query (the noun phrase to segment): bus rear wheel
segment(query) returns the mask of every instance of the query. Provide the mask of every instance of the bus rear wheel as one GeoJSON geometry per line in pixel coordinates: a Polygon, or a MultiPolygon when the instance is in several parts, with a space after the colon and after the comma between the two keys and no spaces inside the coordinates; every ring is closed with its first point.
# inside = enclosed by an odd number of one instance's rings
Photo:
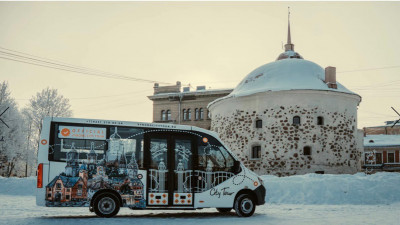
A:
{"type": "Polygon", "coordinates": [[[231,211],[233,209],[231,208],[216,208],[218,212],[223,213],[227,213],[231,211]]]}
{"type": "Polygon", "coordinates": [[[117,215],[120,209],[119,201],[117,197],[113,194],[109,193],[103,193],[96,197],[93,206],[94,211],[98,217],[106,217],[108,218],[117,215]]]}
{"type": "Polygon", "coordinates": [[[248,194],[241,194],[241,195],[237,197],[235,202],[234,207],[236,214],[240,217],[249,217],[253,215],[255,211],[256,205],[254,199],[248,194]]]}

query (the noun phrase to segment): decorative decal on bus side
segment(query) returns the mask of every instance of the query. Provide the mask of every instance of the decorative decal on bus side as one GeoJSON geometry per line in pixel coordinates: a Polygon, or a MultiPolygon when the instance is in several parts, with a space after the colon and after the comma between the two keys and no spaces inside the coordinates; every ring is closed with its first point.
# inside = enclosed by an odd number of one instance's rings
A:
{"type": "Polygon", "coordinates": [[[97,154],[95,153],[93,143],[92,144],[90,152],[87,156],[87,160],[79,165],[79,154],[74,145],[67,154],[67,164],[64,171],[57,176],[46,186],[46,206],[56,206],[60,207],[67,206],[89,206],[90,200],[97,191],[103,189],[113,189],[120,193],[124,206],[132,208],[145,208],[144,183],[143,179],[145,171],[140,171],[133,153],[128,163],[124,154],[112,161],[107,161],[105,157],[97,163],[97,154]]]}

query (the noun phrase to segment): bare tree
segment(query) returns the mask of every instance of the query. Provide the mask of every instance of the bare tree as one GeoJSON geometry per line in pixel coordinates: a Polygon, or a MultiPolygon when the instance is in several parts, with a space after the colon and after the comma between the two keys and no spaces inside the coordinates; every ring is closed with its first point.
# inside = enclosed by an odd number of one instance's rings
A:
{"type": "Polygon", "coordinates": [[[0,143],[0,175],[8,177],[12,175],[17,175],[21,176],[23,173],[23,169],[16,167],[21,158],[21,157],[24,152],[24,146],[25,142],[24,139],[23,126],[24,122],[23,118],[18,109],[17,105],[15,101],[11,96],[8,85],[8,83],[4,81],[5,82],[0,83],[0,113],[4,114],[0,117],[6,123],[0,122],[0,137],[2,140],[0,143]],[[7,109],[6,113],[4,111],[7,109]]]}
{"type": "Polygon", "coordinates": [[[40,133],[42,129],[42,123],[44,118],[48,116],[51,117],[68,117],[72,116],[72,112],[70,108],[69,99],[66,98],[59,94],[57,89],[52,89],[48,87],[47,88],[38,93],[30,99],[28,105],[22,110],[24,118],[27,122],[26,129],[32,130],[29,135],[28,148],[34,148],[36,156],[39,145],[40,133]],[[29,143],[32,143],[32,147],[29,147],[29,143]]]}

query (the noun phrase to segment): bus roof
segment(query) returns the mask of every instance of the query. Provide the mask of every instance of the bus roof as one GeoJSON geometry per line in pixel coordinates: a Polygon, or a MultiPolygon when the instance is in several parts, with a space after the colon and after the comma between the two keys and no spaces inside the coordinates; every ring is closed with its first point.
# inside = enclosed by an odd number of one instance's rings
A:
{"type": "Polygon", "coordinates": [[[148,128],[157,128],[166,129],[181,130],[196,131],[200,132],[205,133],[214,137],[220,141],[220,140],[216,132],[215,132],[194,126],[183,125],[164,123],[160,123],[138,122],[129,121],[107,120],[95,119],[75,118],[53,117],[45,117],[44,120],[49,120],[55,122],[71,123],[75,123],[93,125],[103,125],[128,126],[148,128]]]}

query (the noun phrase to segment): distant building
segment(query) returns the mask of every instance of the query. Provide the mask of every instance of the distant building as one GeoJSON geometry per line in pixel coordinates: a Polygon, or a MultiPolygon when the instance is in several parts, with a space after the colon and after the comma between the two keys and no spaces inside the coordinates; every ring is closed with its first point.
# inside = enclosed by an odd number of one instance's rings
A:
{"type": "Polygon", "coordinates": [[[181,84],[178,80],[175,85],[169,86],[160,86],[156,83],[154,86],[154,94],[147,97],[153,101],[153,122],[162,123],[170,123],[195,126],[206,129],[210,129],[211,122],[207,108],[208,104],[218,98],[226,96],[234,89],[208,89],[204,86],[199,86],[192,92],[189,87],[185,87],[181,91],[181,84]]]}
{"type": "Polygon", "coordinates": [[[379,135],[368,135],[364,137],[364,147],[365,161],[364,168],[371,169],[374,171],[396,171],[400,172],[400,159],[399,155],[400,151],[400,135],[389,135],[381,134],[379,135]]]}
{"type": "Polygon", "coordinates": [[[382,134],[387,135],[400,135],[400,123],[398,123],[394,126],[392,125],[396,122],[394,121],[386,121],[385,124],[386,125],[368,127],[364,127],[364,135],[378,135],[382,134]]]}

